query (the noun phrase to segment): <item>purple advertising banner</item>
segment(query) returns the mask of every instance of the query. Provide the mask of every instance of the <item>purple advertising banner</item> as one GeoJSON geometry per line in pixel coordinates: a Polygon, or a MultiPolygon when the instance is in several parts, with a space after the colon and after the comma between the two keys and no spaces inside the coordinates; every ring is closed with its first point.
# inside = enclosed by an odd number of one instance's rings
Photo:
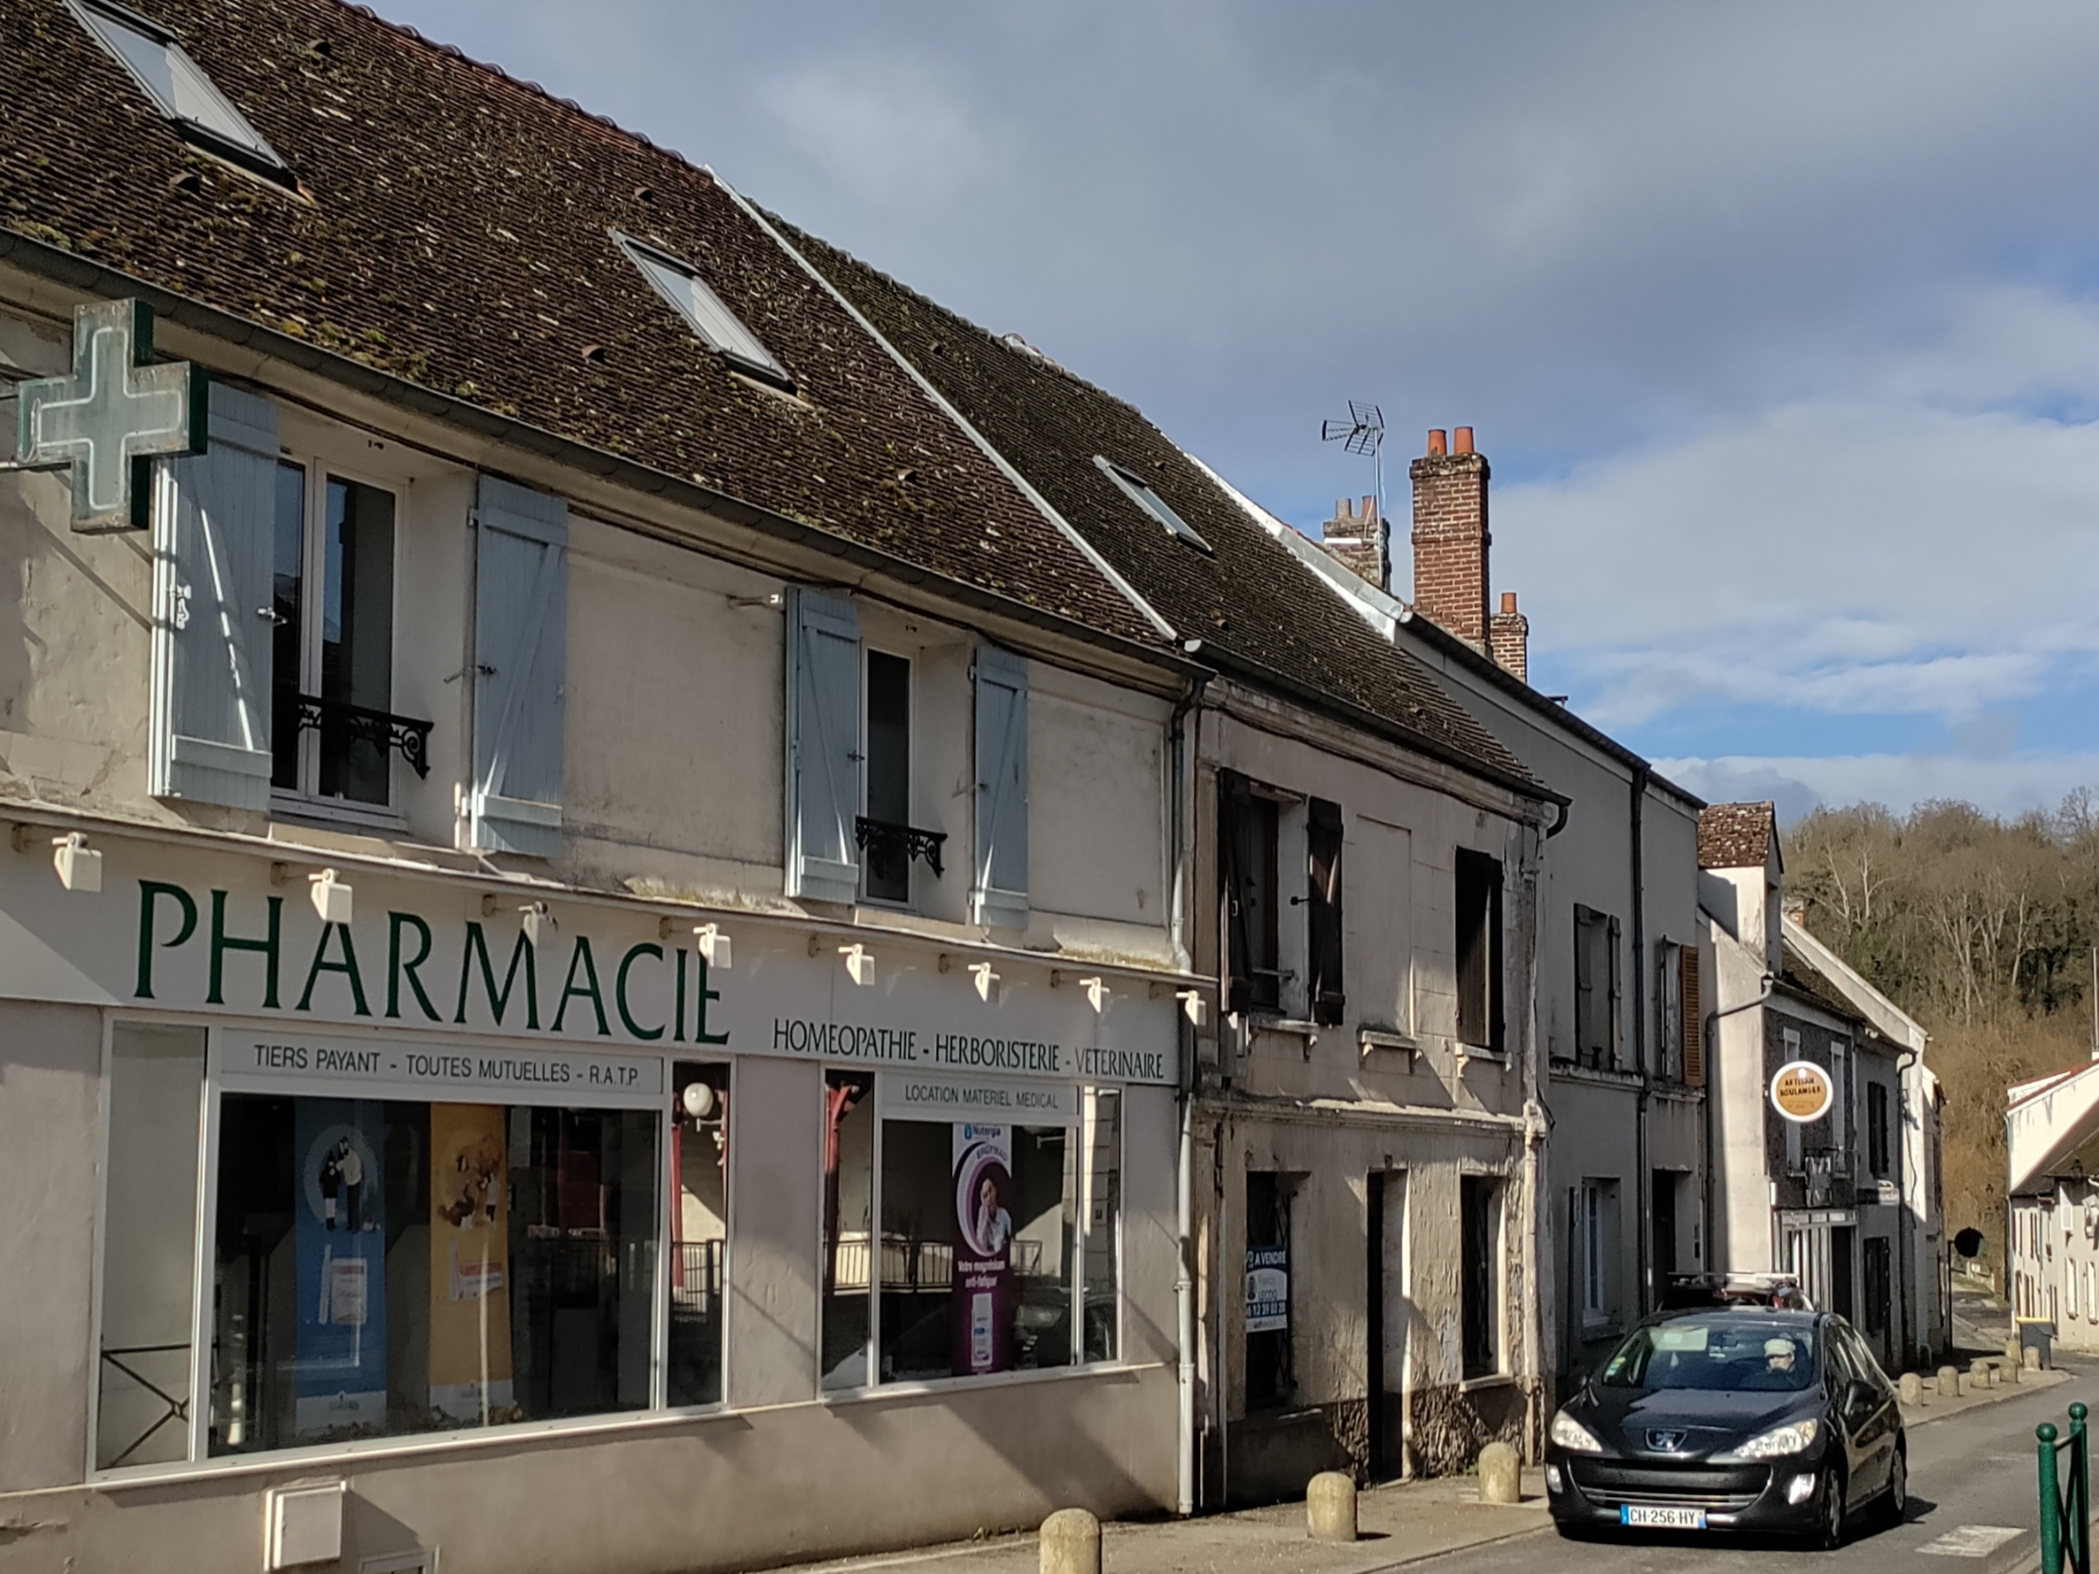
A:
{"type": "Polygon", "coordinates": [[[1011,1128],[1003,1125],[953,1124],[955,1212],[951,1301],[953,1323],[952,1372],[959,1376],[1005,1371],[1013,1365],[1012,1219],[1009,1208],[1013,1185],[1011,1128]]]}

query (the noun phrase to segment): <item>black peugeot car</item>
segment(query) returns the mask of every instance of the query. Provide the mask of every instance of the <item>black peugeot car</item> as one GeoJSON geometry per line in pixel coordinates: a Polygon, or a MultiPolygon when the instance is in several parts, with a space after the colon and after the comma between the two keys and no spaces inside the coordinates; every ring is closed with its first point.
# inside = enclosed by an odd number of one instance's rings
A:
{"type": "Polygon", "coordinates": [[[1770,1531],[1804,1534],[1825,1548],[1840,1545],[1848,1517],[1872,1504],[1892,1522],[1900,1520],[1907,1502],[1906,1441],[1896,1392],[1863,1341],[1840,1316],[1808,1311],[1726,1308],[1666,1314],[1637,1327],[1553,1418],[1545,1457],[1549,1507],[1561,1534],[1584,1535],[1610,1527],[1686,1531],[1770,1531]]]}

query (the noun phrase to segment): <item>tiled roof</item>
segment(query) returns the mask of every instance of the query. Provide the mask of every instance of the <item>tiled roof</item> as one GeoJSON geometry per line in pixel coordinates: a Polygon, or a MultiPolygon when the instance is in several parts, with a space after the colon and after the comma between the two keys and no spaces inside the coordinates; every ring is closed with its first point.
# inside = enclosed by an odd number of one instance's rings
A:
{"type": "Polygon", "coordinates": [[[286,193],[192,150],[58,0],[7,0],[0,13],[0,224],[133,278],[563,438],[707,488],[927,571],[1121,638],[1159,645],[1156,631],[709,172],[531,87],[334,0],[132,0],[166,27],[286,160],[306,195],[286,193]],[[756,386],[703,347],[612,242],[616,228],[686,260],[795,377],[798,398],[756,386]]]}
{"type": "Polygon", "coordinates": [[[1700,812],[1698,827],[1698,848],[1700,867],[1709,869],[1759,867],[1767,863],[1775,831],[1774,804],[1769,801],[1711,804],[1700,812]]]}
{"type": "Polygon", "coordinates": [[[836,248],[775,220],[786,237],[1184,639],[1202,641],[1201,660],[1235,661],[1371,716],[1448,759],[1532,790],[1536,780],[1452,698],[1417,660],[1379,636],[1316,579],[1201,467],[1130,405],[1084,381],[1026,345],[994,336],[836,248]],[[1177,538],[1094,463],[1098,455],[1139,477],[1214,550],[1207,553],[1177,538]]]}
{"type": "Polygon", "coordinates": [[[1837,983],[1822,972],[1798,949],[1787,942],[1783,948],[1781,982],[1796,994],[1835,1014],[1863,1022],[1862,1012],[1837,983]]]}

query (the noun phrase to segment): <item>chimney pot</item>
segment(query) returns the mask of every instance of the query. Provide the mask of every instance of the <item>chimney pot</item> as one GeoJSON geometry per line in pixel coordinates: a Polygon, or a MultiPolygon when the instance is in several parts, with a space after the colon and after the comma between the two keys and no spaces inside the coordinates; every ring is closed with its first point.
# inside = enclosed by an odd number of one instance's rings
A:
{"type": "Polygon", "coordinates": [[[1378,516],[1376,496],[1367,496],[1362,499],[1362,517],[1367,521],[1375,522],[1378,516]]]}
{"type": "Polygon", "coordinates": [[[1444,456],[1447,452],[1447,435],[1445,429],[1429,429],[1427,436],[1427,453],[1431,456],[1444,456]]]}
{"type": "Polygon", "coordinates": [[[1454,451],[1458,454],[1469,454],[1474,452],[1474,434],[1472,426],[1458,426],[1453,431],[1454,451]]]}
{"type": "Polygon", "coordinates": [[[1502,592],[1501,597],[1501,612],[1505,615],[1515,614],[1518,609],[1518,597],[1516,592],[1502,592]]]}

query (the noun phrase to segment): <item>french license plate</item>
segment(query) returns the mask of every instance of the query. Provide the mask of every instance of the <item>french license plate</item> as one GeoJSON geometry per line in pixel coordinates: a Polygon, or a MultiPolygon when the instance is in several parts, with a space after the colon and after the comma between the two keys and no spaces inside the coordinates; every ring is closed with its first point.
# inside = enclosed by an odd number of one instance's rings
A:
{"type": "Polygon", "coordinates": [[[1706,1511],[1697,1508],[1636,1505],[1621,1505],[1621,1522],[1622,1526],[1688,1530],[1703,1530],[1707,1528],[1706,1511]]]}

